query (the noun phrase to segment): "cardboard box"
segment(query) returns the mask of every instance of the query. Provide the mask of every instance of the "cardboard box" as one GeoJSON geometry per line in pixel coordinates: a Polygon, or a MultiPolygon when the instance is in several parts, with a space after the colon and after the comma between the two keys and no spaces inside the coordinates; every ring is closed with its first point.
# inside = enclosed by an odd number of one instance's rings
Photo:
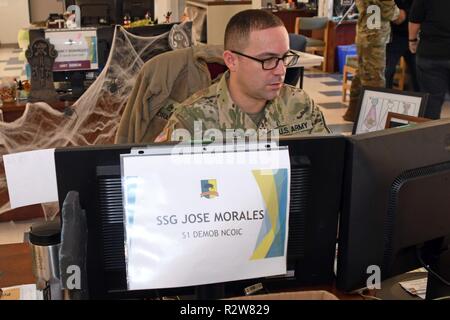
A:
{"type": "Polygon", "coordinates": [[[327,291],[319,290],[317,291],[300,291],[288,292],[265,294],[259,295],[255,295],[236,297],[227,300],[339,300],[335,295],[327,291]]]}

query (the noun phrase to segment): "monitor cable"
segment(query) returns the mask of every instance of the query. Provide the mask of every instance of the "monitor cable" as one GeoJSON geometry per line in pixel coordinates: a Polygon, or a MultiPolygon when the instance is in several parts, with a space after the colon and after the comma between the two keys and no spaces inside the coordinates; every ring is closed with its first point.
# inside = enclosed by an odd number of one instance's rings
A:
{"type": "Polygon", "coordinates": [[[447,286],[450,286],[450,282],[449,282],[438,274],[433,270],[431,269],[429,265],[426,264],[423,260],[421,255],[420,248],[417,248],[416,252],[417,254],[417,258],[418,258],[421,265],[431,274],[438,279],[447,286]]]}

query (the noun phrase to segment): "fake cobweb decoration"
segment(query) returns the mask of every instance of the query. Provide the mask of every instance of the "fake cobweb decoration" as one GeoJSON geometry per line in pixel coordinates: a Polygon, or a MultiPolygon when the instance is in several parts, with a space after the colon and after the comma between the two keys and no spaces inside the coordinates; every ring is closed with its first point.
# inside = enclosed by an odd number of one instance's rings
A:
{"type": "MultiPolygon", "coordinates": [[[[0,122],[0,195],[0,215],[10,209],[9,199],[3,161],[3,155],[7,154],[40,149],[74,146],[113,144],[120,119],[139,72],[146,61],[159,54],[182,46],[179,41],[174,41],[174,37],[179,40],[180,32],[187,36],[188,26],[175,24],[171,31],[154,37],[144,37],[133,35],[120,26],[116,26],[110,53],[106,65],[96,80],[76,102],[62,112],[54,109],[45,102],[27,103],[23,116],[12,123],[0,122]]],[[[47,204],[42,204],[46,218],[57,213],[57,203],[47,204]]],[[[193,45],[189,37],[183,44],[193,45]]]]}

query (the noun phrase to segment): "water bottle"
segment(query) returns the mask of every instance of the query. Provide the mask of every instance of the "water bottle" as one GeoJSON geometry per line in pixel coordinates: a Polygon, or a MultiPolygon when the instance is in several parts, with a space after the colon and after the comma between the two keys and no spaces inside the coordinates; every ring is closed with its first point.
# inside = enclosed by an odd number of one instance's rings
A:
{"type": "Polygon", "coordinates": [[[59,251],[61,236],[61,225],[59,219],[52,221],[46,221],[42,223],[33,224],[30,230],[29,237],[32,255],[32,259],[33,273],[36,279],[36,283],[37,289],[43,291],[43,296],[45,300],[63,300],[63,293],[60,281],[59,260],[59,251]]]}

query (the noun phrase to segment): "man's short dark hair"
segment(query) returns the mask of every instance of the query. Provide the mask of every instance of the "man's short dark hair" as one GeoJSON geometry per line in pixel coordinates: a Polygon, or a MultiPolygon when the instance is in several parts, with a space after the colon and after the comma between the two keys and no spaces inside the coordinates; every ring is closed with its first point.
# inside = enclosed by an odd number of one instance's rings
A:
{"type": "Polygon", "coordinates": [[[284,26],[284,25],[280,18],[267,11],[255,9],[250,9],[239,12],[232,17],[226,26],[224,44],[225,50],[241,50],[246,47],[251,32],[257,30],[263,30],[276,27],[284,26]]]}

